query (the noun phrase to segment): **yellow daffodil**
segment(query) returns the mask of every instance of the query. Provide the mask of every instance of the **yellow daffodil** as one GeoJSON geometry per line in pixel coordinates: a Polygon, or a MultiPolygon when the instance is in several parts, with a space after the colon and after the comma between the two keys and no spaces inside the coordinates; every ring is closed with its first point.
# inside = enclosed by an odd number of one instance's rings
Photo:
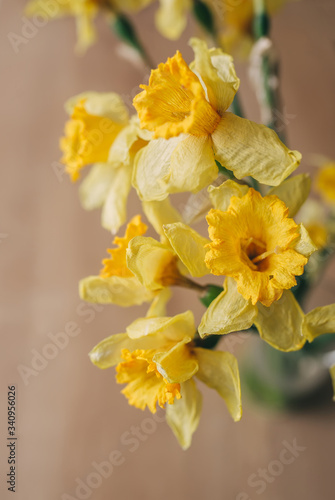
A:
{"type": "Polygon", "coordinates": [[[101,163],[95,163],[79,188],[79,194],[82,205],[86,210],[90,210],[102,207],[101,218],[101,223],[103,227],[115,234],[127,219],[127,204],[128,198],[131,188],[131,181],[134,159],[137,152],[149,142],[151,133],[140,129],[137,116],[133,116],[115,138],[109,150],[107,162],[101,163]]]}
{"type": "Polygon", "coordinates": [[[335,205],[335,162],[329,161],[320,166],[316,178],[316,188],[326,202],[332,205],[335,205]]]}
{"type": "Polygon", "coordinates": [[[139,305],[145,302],[150,302],[155,299],[155,294],[150,290],[143,286],[130,270],[127,266],[126,257],[126,252],[130,241],[136,236],[144,234],[148,227],[142,222],[140,216],[135,216],[128,225],[124,237],[116,237],[113,242],[119,247],[108,250],[110,257],[103,260],[104,267],[99,276],[90,276],[81,280],[79,286],[80,297],[89,302],[104,304],[114,304],[126,307],[133,305],[139,305]]]}
{"type": "Polygon", "coordinates": [[[281,142],[275,132],[264,126],[238,117],[227,111],[234,98],[239,85],[231,57],[224,53],[219,49],[208,49],[205,43],[193,38],[190,43],[195,52],[195,60],[189,67],[179,52],[164,64],[160,64],[157,69],[152,71],[148,86],[141,86],[144,90],[134,98],[134,103],[139,115],[141,126],[153,132],[153,140],[135,156],[133,184],[142,200],[163,200],[170,193],[186,191],[197,191],[206,186],[216,178],[218,173],[217,160],[234,174],[239,179],[250,175],[260,182],[271,185],[278,185],[298,166],[301,156],[298,152],[288,150],[281,142]]]}
{"type": "Polygon", "coordinates": [[[114,93],[104,93],[87,92],[74,97],[68,100],[65,106],[66,110],[70,116],[70,120],[65,124],[65,135],[60,142],[60,147],[63,153],[62,161],[65,165],[65,169],[74,182],[79,178],[81,169],[88,165],[95,163],[107,163],[111,146],[120,132],[129,123],[129,118],[127,110],[120,96],[114,93]]]}
{"type": "Polygon", "coordinates": [[[26,15],[30,17],[38,15],[52,19],[59,18],[65,16],[74,16],[76,21],[77,33],[77,44],[76,49],[78,53],[83,53],[96,41],[96,34],[94,26],[94,20],[99,10],[108,14],[138,10],[149,4],[153,0],[51,0],[30,0],[27,5],[25,11],[26,15]]]}
{"type": "Polygon", "coordinates": [[[182,447],[186,449],[190,446],[192,435],[198,426],[202,403],[201,395],[194,381],[194,376],[217,391],[224,400],[232,417],[236,421],[240,420],[242,414],[239,373],[236,358],[231,354],[226,352],[212,351],[197,347],[193,341],[196,330],[192,313],[188,311],[173,317],[139,318],[126,329],[127,333],[113,335],[99,343],[90,353],[90,360],[102,370],[116,365],[116,379],[119,384],[128,384],[122,391],[130,404],[142,410],[148,408],[152,413],[156,412],[157,404],[162,408],[166,407],[166,420],[182,447]]]}

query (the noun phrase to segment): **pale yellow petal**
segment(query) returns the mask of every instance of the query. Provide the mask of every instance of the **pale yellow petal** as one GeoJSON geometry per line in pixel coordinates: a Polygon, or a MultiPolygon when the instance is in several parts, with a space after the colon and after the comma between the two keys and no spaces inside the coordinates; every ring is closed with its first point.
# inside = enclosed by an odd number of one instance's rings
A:
{"type": "Polygon", "coordinates": [[[316,245],[315,245],[310,237],[309,233],[302,223],[298,225],[299,234],[300,232],[300,237],[298,241],[294,244],[294,250],[303,255],[306,257],[310,257],[312,253],[316,251],[317,249],[316,245]]]}
{"type": "Polygon", "coordinates": [[[87,113],[94,116],[99,116],[108,118],[116,123],[126,125],[129,118],[129,113],[120,95],[116,93],[83,92],[67,100],[65,104],[65,108],[69,115],[71,115],[75,107],[79,102],[84,100],[84,107],[87,113]]]}
{"type": "Polygon", "coordinates": [[[300,208],[304,203],[308,197],[310,191],[311,185],[311,180],[309,175],[304,173],[292,177],[286,180],[279,185],[271,189],[266,195],[275,195],[284,202],[289,209],[289,217],[294,217],[300,208]]]}
{"type": "Polygon", "coordinates": [[[84,54],[89,47],[95,43],[96,39],[96,31],[94,25],[94,18],[96,13],[95,11],[83,12],[77,14],[75,19],[76,21],[77,41],[75,49],[78,54],[84,54]]]}
{"type": "Polygon", "coordinates": [[[166,407],[166,419],[168,424],[172,430],[182,448],[185,450],[189,448],[191,444],[193,434],[197,428],[199,423],[202,406],[202,397],[196,386],[195,382],[191,379],[181,384],[181,393],[182,397],[171,405],[169,403],[166,407]]]}
{"type": "Polygon", "coordinates": [[[177,40],[185,29],[187,22],[187,13],[191,8],[192,4],[191,0],[160,0],[160,6],[156,13],[155,19],[157,28],[161,33],[165,37],[172,40],[177,40]]]}
{"type": "Polygon", "coordinates": [[[146,315],[147,318],[166,316],[166,305],[167,303],[170,299],[172,295],[171,290],[168,288],[162,288],[164,289],[158,291],[155,295],[155,298],[154,298],[146,315]]]}
{"type": "Polygon", "coordinates": [[[190,310],[172,317],[153,317],[139,318],[127,327],[127,333],[130,339],[135,339],[151,335],[158,335],[172,341],[176,341],[178,342],[182,340],[186,337],[192,339],[196,331],[193,314],[190,310]]]}
{"type": "Polygon", "coordinates": [[[210,137],[189,135],[184,140],[180,142],[174,150],[171,157],[171,177],[168,185],[169,193],[183,192],[187,191],[196,192],[208,185],[218,176],[218,168],[215,162],[212,144],[210,137]]]}
{"type": "Polygon", "coordinates": [[[240,81],[237,77],[233,63],[233,59],[230,55],[226,54],[220,49],[208,49],[206,42],[196,38],[192,38],[189,42],[195,54],[195,58],[194,62],[190,64],[190,68],[200,76],[206,87],[209,101],[216,110],[221,114],[229,108],[239,87],[240,81]]]}
{"type": "Polygon", "coordinates": [[[142,202],[143,210],[148,220],[158,234],[161,236],[165,235],[163,227],[164,225],[173,223],[178,222],[182,220],[180,213],[173,207],[168,197],[164,200],[160,201],[146,201],[142,202]]]}
{"type": "Polygon", "coordinates": [[[212,135],[215,155],[217,159],[223,166],[232,171],[237,178],[241,179],[246,176],[252,176],[260,182],[265,184],[277,186],[297,168],[301,159],[301,154],[296,151],[290,151],[279,139],[276,133],[267,127],[236,116],[236,115],[226,112],[223,116],[218,126],[212,135]]]}
{"type": "Polygon", "coordinates": [[[99,276],[91,276],[81,280],[79,284],[79,294],[82,300],[93,303],[106,304],[113,304],[125,307],[135,305],[139,305],[145,302],[150,302],[154,296],[152,292],[143,287],[135,277],[125,278],[117,276],[112,276],[108,278],[103,278],[99,276]]]}
{"type": "Polygon", "coordinates": [[[254,322],[257,315],[257,307],[252,305],[250,300],[245,300],[237,290],[236,282],[232,279],[226,279],[224,291],[212,302],[203,316],[200,325],[198,329],[199,333],[202,338],[212,334],[221,335],[243,330],[250,328],[254,322]]]}
{"type": "Polygon", "coordinates": [[[114,234],[116,234],[121,226],[127,221],[127,203],[129,194],[131,187],[131,182],[132,168],[128,165],[124,165],[114,169],[112,182],[110,184],[108,192],[103,206],[101,220],[102,225],[105,229],[109,230],[114,234]]]}
{"type": "Polygon", "coordinates": [[[332,381],[333,388],[334,394],[333,399],[335,402],[335,365],[333,365],[330,369],[330,373],[332,381]]]}
{"type": "Polygon", "coordinates": [[[159,139],[153,140],[145,147],[139,151],[135,157],[132,182],[137,192],[140,199],[145,201],[158,200],[163,200],[169,195],[168,188],[169,182],[171,175],[170,170],[171,156],[178,143],[184,139],[186,135],[181,135],[170,139],[159,139]]]}
{"type": "Polygon", "coordinates": [[[175,252],[186,267],[192,276],[197,277],[203,276],[209,274],[209,270],[205,264],[205,259],[206,251],[205,246],[210,242],[188,226],[180,222],[164,226],[164,231],[171,245],[175,252]]]}
{"type": "Polygon", "coordinates": [[[199,369],[196,375],[200,380],[210,387],[216,390],[226,403],[228,409],[234,421],[240,421],[242,414],[241,391],[238,364],[236,358],[230,353],[226,352],[214,351],[207,349],[199,348],[195,348],[195,353],[199,362],[199,369]]]}
{"type": "Polygon", "coordinates": [[[115,174],[114,167],[107,163],[97,163],[92,166],[88,174],[79,187],[79,195],[81,203],[84,209],[89,210],[100,208],[103,204],[106,198],[115,174]]]}
{"type": "Polygon", "coordinates": [[[151,133],[145,130],[141,130],[138,117],[135,115],[130,118],[129,124],[124,127],[119,133],[115,139],[109,151],[109,156],[108,161],[112,163],[121,164],[130,164],[133,160],[134,152],[136,152],[151,139],[151,133]]]}
{"type": "Polygon", "coordinates": [[[149,237],[137,236],[130,241],[127,250],[127,266],[144,286],[151,290],[158,290],[164,287],[162,280],[165,271],[171,263],[171,261],[175,258],[171,250],[164,245],[149,237]]]}
{"type": "Polygon", "coordinates": [[[53,5],[47,5],[46,0],[30,0],[25,7],[24,11],[26,16],[30,17],[35,16],[41,16],[46,17],[50,19],[56,18],[71,14],[71,7],[70,0],[54,0],[53,5]]]}
{"type": "Polygon", "coordinates": [[[303,334],[302,326],[304,315],[299,305],[291,291],[286,290],[280,299],[274,302],[268,307],[264,306],[260,303],[257,304],[258,310],[258,315],[255,319],[255,324],[262,339],[275,348],[286,352],[298,350],[302,348],[306,340],[303,334]]]}
{"type": "Polygon", "coordinates": [[[240,198],[246,194],[249,188],[247,185],[243,185],[229,179],[224,182],[219,186],[216,187],[212,186],[208,186],[208,192],[213,204],[214,208],[222,211],[226,211],[230,205],[230,201],[232,196],[236,196],[240,198]]]}
{"type": "Polygon", "coordinates": [[[335,303],[330,305],[323,306],[314,309],[305,315],[304,322],[304,334],[308,341],[311,342],[317,337],[323,334],[331,333],[335,333],[335,303]]]}
{"type": "Polygon", "coordinates": [[[182,383],[192,378],[199,369],[199,364],[195,356],[191,352],[190,348],[186,345],[191,339],[191,337],[186,337],[182,341],[175,345],[168,351],[158,353],[154,355],[153,360],[156,364],[156,367],[158,371],[168,383],[182,383]]]}

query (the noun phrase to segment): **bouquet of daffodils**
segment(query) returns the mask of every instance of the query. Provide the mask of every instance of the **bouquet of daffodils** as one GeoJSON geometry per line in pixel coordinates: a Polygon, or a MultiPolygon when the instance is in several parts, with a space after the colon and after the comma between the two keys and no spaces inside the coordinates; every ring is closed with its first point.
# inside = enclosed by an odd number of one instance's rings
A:
{"type": "MultiPolygon", "coordinates": [[[[284,1],[240,1],[233,9],[232,2],[162,1],[156,15],[157,26],[164,35],[176,39],[185,27],[187,11],[192,8],[207,34],[212,34],[217,46],[211,49],[201,38],[190,38],[195,59],[188,65],[180,51],[151,71],[150,80],[133,99],[135,111],[131,117],[121,97],[115,93],[85,92],[70,99],[65,105],[69,118],[60,144],[66,171],[74,182],[90,167],[78,191],[84,209],[101,209],[102,226],[116,235],[100,273],[82,279],[79,286],[81,299],[89,302],[127,307],[148,303],[148,313],[127,326],[125,333],[114,333],[91,349],[90,359],[99,369],[115,368],[117,382],[131,405],[155,413],[158,406],[165,409],[167,422],[183,448],[188,448],[199,421],[202,401],[197,379],[216,390],[223,399],[234,421],[240,420],[242,413],[238,362],[233,354],[215,349],[222,336],[251,330],[274,348],[285,353],[300,350],[320,336],[335,332],[335,303],[304,312],[301,305],[304,294],[312,287],[334,250],[335,163],[328,159],[318,159],[319,167],[315,184],[325,203],[309,199],[311,180],[309,175],[297,172],[302,154],[285,146],[282,131],[277,129],[274,111],[280,104],[278,85],[278,66],[269,35],[269,13],[284,1]],[[233,49],[250,55],[250,76],[261,107],[264,125],[243,118],[237,95],[239,84],[231,54],[233,49]],[[166,314],[166,307],[174,287],[185,287],[185,293],[193,289],[206,307],[200,323],[196,324],[191,310],[171,317],[166,314]],[[127,220],[127,200],[132,187],[141,201],[143,212],[127,220]],[[190,193],[182,212],[176,208],[176,193],[190,193]],[[213,11],[219,4],[223,12],[221,26],[215,26],[213,11]],[[190,226],[206,218],[208,230],[202,234],[190,226]],[[157,234],[155,238],[146,235],[150,224],[157,234]],[[209,285],[202,285],[197,279],[205,276],[209,285]]],[[[77,16],[81,48],[93,41],[92,20],[100,8],[113,18],[113,25],[122,25],[122,35],[149,62],[124,10],[144,7],[150,1],[58,0],[60,14],[73,14],[77,16]]],[[[335,356],[329,351],[324,357],[335,383],[335,356]]],[[[31,13],[43,8],[43,0],[29,3],[31,13]]]]}

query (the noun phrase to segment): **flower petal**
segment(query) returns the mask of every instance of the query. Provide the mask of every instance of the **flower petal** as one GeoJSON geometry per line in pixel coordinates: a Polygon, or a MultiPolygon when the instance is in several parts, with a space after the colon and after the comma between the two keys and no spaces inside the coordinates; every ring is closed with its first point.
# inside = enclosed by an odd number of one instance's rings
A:
{"type": "Polygon", "coordinates": [[[127,250],[127,265],[128,267],[145,287],[151,290],[158,290],[164,287],[162,280],[164,276],[164,272],[175,258],[175,257],[171,250],[164,245],[149,237],[137,236],[130,241],[127,250]]]}
{"type": "Polygon", "coordinates": [[[83,92],[67,100],[64,107],[70,116],[78,102],[84,100],[84,107],[87,113],[94,116],[100,116],[108,118],[114,122],[117,123],[126,125],[129,118],[129,113],[120,95],[113,92],[108,93],[96,92],[83,92]]]}
{"type": "Polygon", "coordinates": [[[166,407],[166,419],[168,424],[172,430],[182,448],[185,450],[190,447],[193,434],[197,428],[199,423],[202,406],[202,397],[196,386],[195,382],[191,379],[181,384],[181,393],[182,397],[171,405],[169,403],[166,407]]]}
{"type": "Polygon", "coordinates": [[[150,302],[154,297],[153,293],[148,290],[134,277],[127,278],[116,276],[112,276],[107,278],[103,278],[99,276],[91,276],[81,280],[79,284],[79,294],[82,300],[93,303],[108,304],[113,304],[125,307],[135,305],[139,305],[145,302],[150,302]]]}
{"type": "Polygon", "coordinates": [[[227,112],[223,116],[218,126],[212,135],[215,156],[222,165],[228,169],[233,171],[235,176],[240,179],[246,176],[251,176],[260,182],[265,184],[277,186],[297,168],[301,159],[301,154],[296,151],[290,151],[280,140],[275,132],[267,127],[239,117],[231,113],[227,112]]]}
{"type": "Polygon", "coordinates": [[[306,342],[303,332],[302,327],[304,315],[299,305],[291,291],[284,291],[282,296],[279,300],[272,303],[268,308],[259,303],[257,304],[258,310],[258,315],[254,322],[262,339],[275,348],[286,352],[300,350],[306,342]]]}
{"type": "Polygon", "coordinates": [[[136,339],[150,335],[154,335],[152,334],[163,336],[167,339],[179,342],[186,337],[193,339],[196,330],[193,315],[191,311],[187,311],[173,317],[153,317],[139,318],[132,323],[127,328],[127,333],[130,339],[136,339]]]}
{"type": "Polygon", "coordinates": [[[177,40],[185,29],[187,22],[187,14],[191,7],[191,0],[160,0],[160,6],[156,13],[155,20],[157,28],[161,33],[165,37],[172,40],[177,40]]]}
{"type": "Polygon", "coordinates": [[[333,365],[330,369],[330,373],[332,381],[333,388],[334,394],[333,399],[335,402],[335,365],[333,365]]]}
{"type": "Polygon", "coordinates": [[[294,250],[308,258],[312,255],[311,254],[317,250],[317,248],[310,237],[309,233],[302,223],[298,225],[299,234],[300,232],[300,237],[298,241],[294,245],[294,250]]]}
{"type": "Polygon", "coordinates": [[[208,192],[213,204],[214,208],[222,211],[226,211],[230,205],[230,201],[232,196],[242,197],[248,192],[249,186],[240,184],[234,181],[229,179],[224,182],[218,187],[210,186],[208,188],[208,192]]]}
{"type": "Polygon", "coordinates": [[[91,168],[88,174],[79,187],[79,195],[82,206],[86,210],[93,210],[102,206],[106,198],[115,174],[114,167],[107,163],[96,163],[91,168]]]}
{"type": "Polygon", "coordinates": [[[163,288],[157,292],[154,299],[151,304],[149,309],[146,315],[147,318],[166,316],[166,305],[167,303],[170,299],[172,295],[171,290],[168,288],[163,288]]]}
{"type": "Polygon", "coordinates": [[[247,329],[251,327],[257,315],[257,307],[252,305],[250,300],[245,300],[237,290],[236,282],[232,279],[227,278],[225,282],[225,287],[223,292],[212,302],[203,316],[200,325],[198,329],[199,333],[202,338],[212,334],[220,335],[247,329]]]}
{"type": "Polygon", "coordinates": [[[126,333],[119,334],[115,334],[105,339],[95,346],[89,354],[91,362],[101,369],[105,369],[116,365],[122,361],[121,353],[122,349],[132,349],[132,345],[130,339],[126,333]]]}
{"type": "Polygon", "coordinates": [[[175,345],[168,351],[155,354],[152,360],[156,363],[156,367],[158,371],[168,383],[182,383],[192,378],[192,376],[199,370],[199,365],[197,360],[194,355],[192,355],[190,348],[186,344],[191,341],[191,337],[185,337],[182,341],[175,345]]]}
{"type": "Polygon", "coordinates": [[[299,174],[288,179],[281,183],[280,185],[273,188],[266,195],[275,195],[284,202],[289,209],[289,217],[294,217],[300,208],[304,203],[308,197],[310,191],[311,185],[311,180],[309,174],[299,174]]]}
{"type": "Polygon", "coordinates": [[[241,392],[239,372],[237,361],[235,357],[230,352],[213,351],[201,348],[194,349],[199,362],[199,369],[196,375],[200,380],[210,387],[216,390],[225,401],[228,409],[234,421],[239,421],[242,415],[241,392]]]}
{"type": "Polygon", "coordinates": [[[330,333],[335,333],[335,304],[319,307],[314,309],[307,314],[305,316],[303,324],[304,334],[308,341],[311,342],[320,335],[330,333]]]}
{"type": "Polygon", "coordinates": [[[163,225],[181,221],[181,216],[177,210],[171,205],[169,198],[164,199],[166,200],[158,201],[146,201],[142,202],[143,210],[146,216],[150,223],[154,228],[157,233],[161,236],[165,236],[163,225]]]}
{"type": "Polygon", "coordinates": [[[116,234],[121,226],[127,221],[127,202],[131,186],[132,167],[129,165],[124,165],[114,169],[112,182],[110,184],[108,193],[103,206],[101,219],[102,225],[105,229],[109,230],[114,234],[116,234]]]}
{"type": "Polygon", "coordinates": [[[220,49],[208,49],[206,42],[196,38],[191,38],[190,44],[195,54],[195,60],[190,64],[190,68],[201,77],[206,87],[208,94],[208,98],[213,107],[221,114],[227,110],[231,104],[239,87],[240,81],[237,77],[233,63],[233,59],[230,55],[226,54],[220,49]]]}
{"type": "Polygon", "coordinates": [[[205,264],[205,259],[206,251],[205,246],[210,242],[188,226],[180,222],[172,224],[164,225],[164,231],[172,247],[192,276],[197,277],[206,275],[210,272],[205,264]]]}

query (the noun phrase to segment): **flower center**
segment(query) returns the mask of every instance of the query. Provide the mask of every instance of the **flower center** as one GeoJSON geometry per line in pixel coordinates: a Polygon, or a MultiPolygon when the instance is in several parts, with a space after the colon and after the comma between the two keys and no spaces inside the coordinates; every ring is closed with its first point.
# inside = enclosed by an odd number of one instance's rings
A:
{"type": "Polygon", "coordinates": [[[148,86],[142,85],[143,91],[134,98],[134,105],[138,113],[142,127],[154,132],[154,138],[161,137],[167,139],[185,133],[197,136],[206,136],[212,134],[216,128],[221,118],[206,98],[205,91],[198,77],[191,71],[179,52],[165,63],[160,64],[157,69],[152,71],[148,86]]]}

